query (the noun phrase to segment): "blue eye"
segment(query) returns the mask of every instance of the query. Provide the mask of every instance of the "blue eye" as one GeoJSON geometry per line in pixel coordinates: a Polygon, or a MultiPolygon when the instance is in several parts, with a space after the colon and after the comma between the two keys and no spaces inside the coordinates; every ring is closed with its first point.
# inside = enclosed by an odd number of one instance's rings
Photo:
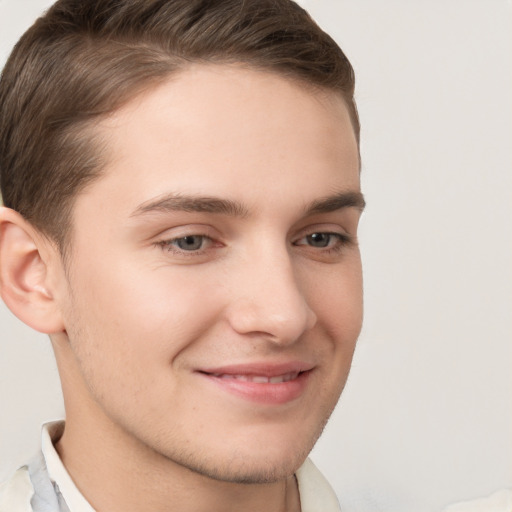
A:
{"type": "Polygon", "coordinates": [[[331,243],[335,235],[331,233],[314,233],[307,236],[306,237],[307,244],[313,247],[322,248],[328,247],[331,243]]]}
{"type": "Polygon", "coordinates": [[[167,251],[178,254],[200,252],[205,249],[206,249],[212,244],[212,240],[207,235],[189,235],[162,241],[157,244],[167,251]]]}
{"type": "Polygon", "coordinates": [[[321,258],[336,258],[343,253],[344,249],[353,243],[353,239],[350,234],[343,233],[318,231],[306,235],[294,242],[294,245],[302,248],[307,251],[308,254],[321,258]]]}
{"type": "Polygon", "coordinates": [[[331,249],[344,246],[349,243],[351,239],[349,235],[340,233],[320,232],[315,232],[305,236],[296,242],[296,245],[307,246],[322,249],[331,249]]]}
{"type": "Polygon", "coordinates": [[[195,251],[200,250],[203,246],[206,237],[202,235],[189,235],[184,237],[178,238],[170,241],[173,245],[184,251],[195,251]]]}

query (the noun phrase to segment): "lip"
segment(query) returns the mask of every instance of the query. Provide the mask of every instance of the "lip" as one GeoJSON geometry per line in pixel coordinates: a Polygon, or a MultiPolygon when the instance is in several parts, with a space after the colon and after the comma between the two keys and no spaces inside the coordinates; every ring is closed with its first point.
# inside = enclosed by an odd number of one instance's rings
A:
{"type": "Polygon", "coordinates": [[[304,362],[295,361],[277,364],[259,363],[230,365],[196,370],[197,373],[226,392],[246,400],[257,403],[271,405],[282,405],[297,399],[304,393],[314,366],[304,362]]]}

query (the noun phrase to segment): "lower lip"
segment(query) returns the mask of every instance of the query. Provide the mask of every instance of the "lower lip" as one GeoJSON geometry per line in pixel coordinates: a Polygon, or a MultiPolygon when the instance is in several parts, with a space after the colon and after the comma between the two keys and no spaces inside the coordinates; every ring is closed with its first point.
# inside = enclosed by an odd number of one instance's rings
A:
{"type": "Polygon", "coordinates": [[[203,376],[224,390],[232,394],[252,402],[270,405],[279,405],[287,403],[297,399],[304,393],[311,371],[306,371],[299,374],[296,378],[289,381],[277,383],[260,383],[230,379],[224,379],[210,374],[202,373],[203,376]]]}

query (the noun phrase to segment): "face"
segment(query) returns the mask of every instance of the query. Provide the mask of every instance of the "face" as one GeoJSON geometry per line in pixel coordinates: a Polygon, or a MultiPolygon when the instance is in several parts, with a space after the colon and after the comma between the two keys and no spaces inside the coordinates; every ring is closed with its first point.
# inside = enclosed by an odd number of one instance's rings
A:
{"type": "Polygon", "coordinates": [[[348,114],[341,98],[332,92],[316,92],[277,75],[246,69],[217,65],[192,67],[128,104],[98,127],[109,147],[109,163],[103,176],[78,197],[74,208],[72,244],[61,307],[69,343],[67,350],[55,348],[73,377],[62,376],[69,423],[78,415],[88,418],[90,425],[111,424],[108,435],[118,435],[170,462],[217,479],[240,482],[272,481],[294,473],[313,446],[338,399],[345,382],[362,319],[362,288],[360,258],[356,236],[362,201],[359,182],[358,151],[348,114]]]}

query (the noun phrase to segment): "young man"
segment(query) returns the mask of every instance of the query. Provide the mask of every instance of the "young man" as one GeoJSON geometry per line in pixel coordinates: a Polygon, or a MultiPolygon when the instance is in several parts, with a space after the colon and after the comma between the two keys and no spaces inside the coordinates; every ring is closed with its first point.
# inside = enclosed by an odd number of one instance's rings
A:
{"type": "Polygon", "coordinates": [[[339,509],[334,493],[307,457],[337,401],[345,383],[362,320],[362,282],[356,227],[364,204],[359,181],[359,125],[353,97],[353,70],[340,48],[295,4],[287,0],[222,1],[160,0],[60,0],[23,36],[6,65],[0,85],[0,170],[4,206],[0,212],[0,287],[3,300],[23,322],[50,336],[60,371],[67,421],[44,426],[42,453],[4,484],[0,493],[0,511],[212,511],[327,512],[339,509]]]}

